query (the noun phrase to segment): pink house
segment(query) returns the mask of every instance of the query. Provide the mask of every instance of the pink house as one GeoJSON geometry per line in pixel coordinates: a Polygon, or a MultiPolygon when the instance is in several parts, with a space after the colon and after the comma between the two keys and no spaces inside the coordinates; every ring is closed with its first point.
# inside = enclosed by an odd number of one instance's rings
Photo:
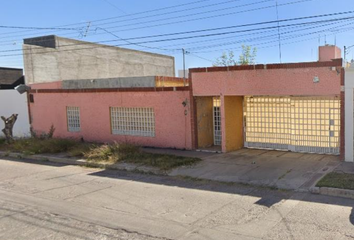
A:
{"type": "Polygon", "coordinates": [[[225,152],[236,150],[244,147],[283,150],[298,152],[307,152],[333,154],[344,154],[344,111],[343,98],[344,72],[341,59],[337,59],[339,48],[332,46],[326,46],[320,48],[320,59],[326,60],[317,62],[257,65],[200,68],[190,69],[190,77],[194,105],[193,126],[193,147],[218,150],[225,152]]]}
{"type": "Polygon", "coordinates": [[[56,128],[55,136],[62,138],[73,138],[96,142],[127,142],[144,146],[185,149],[191,149],[190,92],[188,87],[129,88],[91,89],[69,89],[57,88],[57,83],[32,85],[30,108],[30,113],[32,117],[31,127],[39,133],[48,131],[52,125],[56,128]]]}
{"type": "MultiPolygon", "coordinates": [[[[98,67],[94,77],[88,79],[86,74],[79,71],[65,72],[62,65],[61,78],[57,79],[58,73],[46,73],[44,78],[41,74],[30,66],[37,66],[32,58],[25,60],[26,74],[33,74],[29,99],[31,122],[33,129],[38,132],[48,131],[52,124],[56,129],[55,137],[83,139],[87,141],[108,142],[128,142],[143,146],[185,149],[199,149],[226,152],[233,151],[243,147],[344,155],[344,92],[342,91],[344,83],[344,72],[339,48],[332,46],[325,46],[320,48],[319,62],[216,67],[190,69],[189,79],[174,78],[171,65],[165,66],[165,62],[171,61],[169,57],[159,55],[155,56],[155,76],[151,75],[151,55],[147,54],[147,60],[138,65],[135,69],[141,69],[140,73],[134,72],[134,76],[119,76],[119,70],[114,76],[96,77],[102,75],[100,67],[107,69],[112,67],[108,60],[102,60],[103,66],[98,67]],[[157,77],[161,71],[167,74],[163,77],[157,77]]],[[[129,71],[123,63],[119,68],[127,75],[129,71]]],[[[39,59],[37,59],[43,69],[46,63],[39,59]]],[[[55,46],[53,52],[62,57],[55,46]]]]}

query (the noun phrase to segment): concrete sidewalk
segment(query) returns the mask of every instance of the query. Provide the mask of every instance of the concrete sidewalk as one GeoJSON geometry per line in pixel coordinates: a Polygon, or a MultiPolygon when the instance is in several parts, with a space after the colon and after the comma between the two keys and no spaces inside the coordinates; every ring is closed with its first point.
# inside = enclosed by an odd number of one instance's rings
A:
{"type": "MultiPolygon", "coordinates": [[[[143,151],[154,153],[169,154],[187,157],[194,157],[201,158],[203,161],[193,166],[183,167],[178,168],[169,172],[162,172],[156,168],[126,163],[108,164],[89,164],[91,166],[116,170],[138,171],[143,172],[173,176],[182,176],[217,181],[239,183],[302,191],[308,191],[322,177],[335,169],[347,169],[337,156],[313,154],[307,154],[277,151],[245,149],[225,154],[210,153],[194,151],[188,151],[169,149],[147,148],[143,148],[143,151]]],[[[23,154],[14,153],[0,152],[0,156],[55,162],[71,165],[81,165],[85,166],[87,163],[85,159],[78,159],[65,157],[65,154],[46,154],[27,156],[23,154]]]]}
{"type": "Polygon", "coordinates": [[[234,182],[272,187],[302,191],[306,191],[318,181],[322,177],[334,169],[342,163],[339,160],[338,156],[322,155],[263,150],[245,149],[225,154],[212,154],[202,158],[203,162],[191,167],[183,167],[176,169],[169,174],[171,176],[187,176],[195,178],[213,180],[227,182],[234,182]]]}

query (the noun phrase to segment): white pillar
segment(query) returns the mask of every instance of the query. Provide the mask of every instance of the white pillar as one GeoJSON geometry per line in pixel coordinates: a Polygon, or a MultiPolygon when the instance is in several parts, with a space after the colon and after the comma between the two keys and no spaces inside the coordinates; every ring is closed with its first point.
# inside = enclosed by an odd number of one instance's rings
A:
{"type": "Polygon", "coordinates": [[[354,79],[354,69],[347,68],[346,70],[345,68],[345,87],[344,85],[345,93],[345,146],[345,161],[348,162],[353,162],[353,148],[354,146],[353,141],[354,137],[353,130],[353,120],[354,116],[353,107],[353,101],[354,79]]]}

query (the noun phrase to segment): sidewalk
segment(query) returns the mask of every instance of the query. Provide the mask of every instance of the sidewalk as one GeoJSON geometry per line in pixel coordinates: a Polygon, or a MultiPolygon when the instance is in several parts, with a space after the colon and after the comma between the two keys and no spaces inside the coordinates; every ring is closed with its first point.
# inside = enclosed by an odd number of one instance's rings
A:
{"type": "Polygon", "coordinates": [[[152,167],[124,163],[110,164],[88,164],[86,160],[82,159],[69,158],[64,154],[57,154],[53,155],[45,154],[28,156],[21,154],[0,152],[0,156],[6,156],[18,158],[57,162],[64,164],[87,166],[119,170],[136,171],[173,176],[179,176],[216,181],[238,183],[285,189],[303,191],[307,191],[315,185],[318,180],[336,168],[342,165],[337,156],[295,153],[288,152],[245,149],[225,154],[208,153],[195,151],[187,151],[168,149],[144,148],[143,151],[154,153],[170,154],[187,157],[197,157],[202,159],[201,162],[193,166],[177,168],[169,172],[162,172],[152,167]]]}
{"type": "Polygon", "coordinates": [[[182,167],[174,170],[168,175],[173,176],[187,176],[197,178],[227,182],[233,182],[292,190],[307,191],[321,178],[328,173],[332,171],[341,163],[337,156],[298,153],[275,151],[248,149],[244,149],[230,153],[211,155],[203,158],[203,161],[196,165],[191,167],[182,167]]]}

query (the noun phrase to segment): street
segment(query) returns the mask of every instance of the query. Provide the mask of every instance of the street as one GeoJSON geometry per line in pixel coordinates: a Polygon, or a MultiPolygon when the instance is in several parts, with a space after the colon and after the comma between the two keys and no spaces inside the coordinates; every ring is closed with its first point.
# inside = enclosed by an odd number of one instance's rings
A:
{"type": "Polygon", "coordinates": [[[169,177],[81,167],[23,160],[0,159],[0,240],[25,239],[146,239],[258,239],[354,239],[354,200],[316,195],[305,193],[214,182],[202,181],[177,177],[169,177]]]}

